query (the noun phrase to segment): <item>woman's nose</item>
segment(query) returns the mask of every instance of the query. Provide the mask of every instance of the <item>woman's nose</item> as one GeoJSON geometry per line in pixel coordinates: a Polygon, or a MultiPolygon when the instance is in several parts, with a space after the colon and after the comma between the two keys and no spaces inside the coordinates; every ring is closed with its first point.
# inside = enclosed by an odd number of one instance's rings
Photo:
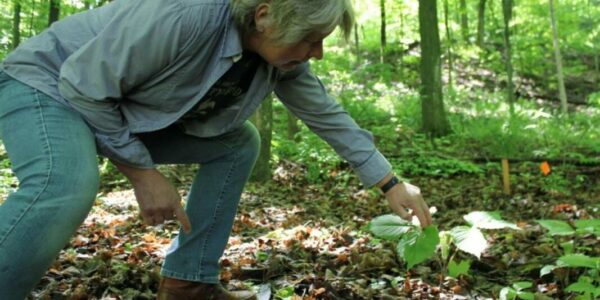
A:
{"type": "Polygon", "coordinates": [[[323,44],[324,43],[320,42],[312,46],[310,51],[309,56],[310,58],[314,58],[318,60],[321,60],[323,57],[323,44]]]}

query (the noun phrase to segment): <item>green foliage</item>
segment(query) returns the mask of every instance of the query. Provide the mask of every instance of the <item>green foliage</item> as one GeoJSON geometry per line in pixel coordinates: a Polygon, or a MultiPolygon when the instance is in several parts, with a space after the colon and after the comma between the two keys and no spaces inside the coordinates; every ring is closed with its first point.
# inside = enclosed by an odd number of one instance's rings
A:
{"type": "Polygon", "coordinates": [[[274,296],[275,296],[275,299],[288,300],[293,299],[294,295],[295,295],[293,286],[289,286],[277,290],[274,296]]]}
{"type": "MultiPolygon", "coordinates": [[[[540,271],[540,277],[553,273],[554,270],[561,268],[583,268],[586,273],[581,273],[576,283],[569,284],[565,290],[567,292],[579,293],[579,296],[575,299],[596,299],[600,294],[600,257],[593,257],[580,253],[574,253],[574,248],[575,241],[569,241],[560,244],[566,254],[559,257],[556,261],[554,265],[545,265],[540,271]]],[[[573,222],[575,229],[569,223],[558,220],[538,220],[538,223],[550,231],[547,233],[552,236],[565,236],[595,234],[597,235],[600,223],[600,219],[590,219],[586,220],[577,220],[573,222]]],[[[568,278],[563,278],[566,286],[568,278]]]]}
{"type": "Polygon", "coordinates": [[[475,211],[468,214],[463,217],[470,225],[477,228],[486,229],[501,229],[508,228],[517,230],[521,229],[513,223],[502,220],[499,212],[493,212],[475,211]]]}
{"type": "Polygon", "coordinates": [[[385,215],[374,219],[369,223],[368,229],[374,234],[379,237],[383,239],[390,240],[397,240],[410,230],[414,226],[409,222],[396,215],[385,215]]]}
{"type": "Polygon", "coordinates": [[[396,248],[398,256],[407,262],[408,268],[412,268],[413,266],[422,262],[430,258],[434,255],[436,248],[439,243],[439,233],[436,227],[432,226],[428,226],[422,230],[418,227],[405,220],[395,215],[383,215],[372,220],[367,228],[378,237],[389,240],[398,241],[396,248]]]}
{"type": "Polygon", "coordinates": [[[451,260],[448,265],[448,275],[452,277],[457,278],[461,275],[469,275],[469,270],[471,263],[467,260],[463,260],[458,263],[457,263],[453,260],[451,260]]]}
{"type": "Polygon", "coordinates": [[[468,214],[463,217],[471,226],[458,226],[451,229],[450,232],[452,239],[457,248],[465,252],[480,258],[482,252],[488,247],[488,243],[481,229],[501,229],[508,228],[517,230],[521,230],[514,224],[502,220],[498,212],[492,212],[476,211],[468,214]]]}
{"type": "Polygon", "coordinates": [[[475,256],[480,259],[481,254],[488,246],[487,241],[481,230],[475,227],[463,226],[458,226],[453,228],[450,232],[454,244],[458,249],[475,256]]]}
{"type": "MultiPolygon", "coordinates": [[[[409,268],[426,260],[433,256],[439,244],[441,256],[444,261],[448,258],[451,242],[455,245],[457,249],[473,255],[479,258],[482,252],[488,247],[488,243],[481,229],[501,229],[506,228],[519,229],[516,225],[502,220],[499,213],[476,211],[465,215],[464,219],[472,226],[457,226],[448,231],[439,232],[435,226],[429,226],[421,230],[416,226],[395,215],[384,215],[373,219],[368,226],[368,230],[377,237],[398,242],[396,248],[399,257],[406,261],[409,268]]],[[[470,265],[467,260],[458,264],[451,259],[452,269],[449,273],[456,275],[467,274],[470,265]]]]}
{"type": "Polygon", "coordinates": [[[523,291],[532,287],[534,285],[530,282],[524,282],[517,282],[512,285],[512,287],[504,287],[500,292],[499,296],[501,300],[511,300],[515,299],[532,300],[536,297],[532,292],[523,291]]]}
{"type": "Polygon", "coordinates": [[[559,220],[539,220],[537,221],[540,225],[549,230],[548,234],[553,235],[570,235],[577,234],[594,234],[600,237],[600,219],[586,219],[582,220],[577,220],[573,222],[575,227],[575,229],[567,222],[559,220]]]}
{"type": "Polygon", "coordinates": [[[600,257],[595,258],[591,257],[581,254],[571,254],[565,255],[560,257],[557,261],[557,265],[561,267],[579,267],[595,269],[600,269],[600,257]]]}
{"type": "Polygon", "coordinates": [[[565,290],[567,292],[573,292],[581,294],[582,297],[579,299],[597,299],[597,297],[600,297],[600,285],[593,285],[594,281],[591,277],[585,276],[579,276],[578,281],[568,286],[565,290]]]}
{"type": "Polygon", "coordinates": [[[537,222],[545,228],[549,230],[549,234],[552,235],[570,235],[575,233],[575,232],[571,226],[566,222],[558,220],[538,220],[537,222]]]}
{"type": "Polygon", "coordinates": [[[409,269],[418,264],[432,257],[439,242],[439,232],[435,226],[429,226],[420,231],[415,231],[417,230],[410,231],[403,235],[397,245],[397,252],[399,256],[406,260],[409,269]]]}

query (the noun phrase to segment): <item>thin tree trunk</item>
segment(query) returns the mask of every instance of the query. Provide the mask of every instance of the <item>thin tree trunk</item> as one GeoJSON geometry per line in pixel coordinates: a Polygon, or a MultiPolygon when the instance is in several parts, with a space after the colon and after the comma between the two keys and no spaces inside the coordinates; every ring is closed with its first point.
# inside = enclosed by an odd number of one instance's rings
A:
{"type": "Polygon", "coordinates": [[[468,12],[467,7],[466,0],[460,0],[460,15],[461,31],[463,39],[466,43],[469,43],[469,38],[468,17],[468,12]]]}
{"type": "Polygon", "coordinates": [[[565,115],[567,112],[567,99],[565,87],[564,82],[562,66],[562,59],[561,55],[559,42],[558,31],[555,16],[554,4],[554,0],[549,0],[550,16],[553,35],[553,41],[555,60],[556,64],[558,81],[559,95],[560,100],[561,104],[561,112],[565,115]]]}
{"type": "Polygon", "coordinates": [[[49,13],[48,26],[49,26],[53,23],[59,19],[60,11],[60,0],[50,0],[49,5],[49,13]]]}
{"type": "Polygon", "coordinates": [[[436,0],[419,0],[419,28],[421,43],[421,86],[422,116],[423,130],[432,137],[442,136],[450,133],[450,127],[444,109],[441,76],[441,51],[439,35],[436,0]]]}
{"type": "Polygon", "coordinates": [[[31,0],[32,4],[31,5],[31,9],[29,27],[28,34],[29,37],[33,36],[33,27],[35,12],[35,8],[36,0],[31,0]]]}
{"type": "Polygon", "coordinates": [[[383,64],[385,61],[386,36],[386,17],[385,0],[380,0],[381,19],[380,32],[380,62],[383,64]]]}
{"type": "Polygon", "coordinates": [[[299,141],[300,137],[297,135],[300,131],[300,129],[298,125],[298,119],[289,111],[287,111],[287,122],[288,128],[287,133],[289,141],[290,140],[299,141]]]}
{"type": "Polygon", "coordinates": [[[446,33],[447,45],[447,50],[448,72],[448,90],[450,97],[453,97],[453,61],[452,52],[453,44],[451,32],[449,25],[449,9],[448,0],[444,0],[444,20],[446,33]]]}
{"type": "MultiPolygon", "coordinates": [[[[496,29],[499,27],[498,22],[496,16],[494,6],[495,8],[494,2],[493,2],[488,5],[487,4],[489,11],[489,19],[491,19],[491,24],[493,29],[489,31],[491,31],[496,29]]],[[[517,33],[513,32],[512,32],[513,35],[517,33]]],[[[513,12],[513,19],[514,17],[514,10],[513,12]]],[[[513,2],[513,7],[514,5],[514,0],[513,2]]]]}
{"type": "Polygon", "coordinates": [[[486,0],[481,0],[479,1],[478,14],[478,23],[477,40],[477,44],[479,47],[483,47],[485,31],[485,10],[486,0]]]}
{"type": "Polygon", "coordinates": [[[261,145],[259,156],[255,166],[250,180],[254,182],[265,182],[271,180],[271,168],[270,164],[271,148],[273,113],[272,105],[273,101],[271,96],[263,101],[258,110],[253,116],[252,121],[260,133],[261,145]]]}
{"type": "MultiPolygon", "coordinates": [[[[404,49],[404,45],[401,38],[399,38],[400,44],[399,42],[400,48],[398,68],[398,71],[401,78],[403,77],[403,69],[404,49]]],[[[398,31],[399,37],[402,37],[404,32],[403,30],[404,22],[404,15],[402,9],[399,12],[399,29],[398,31]]]]}
{"type": "Polygon", "coordinates": [[[600,73],[600,54],[598,54],[598,50],[599,51],[596,47],[595,50],[596,54],[594,59],[595,65],[595,69],[596,73],[600,73]]]}
{"type": "Polygon", "coordinates": [[[359,39],[358,24],[359,23],[355,22],[354,27],[354,31],[355,49],[356,65],[359,66],[360,64],[360,48],[359,39]]]}
{"type": "Polygon", "coordinates": [[[20,31],[21,15],[20,17],[21,11],[21,7],[20,0],[13,0],[13,20],[12,37],[12,41],[11,45],[12,49],[15,49],[20,43],[20,31]]]}
{"type": "Polygon", "coordinates": [[[514,115],[514,91],[513,74],[512,57],[512,53],[510,37],[510,24],[512,17],[513,4],[513,0],[502,0],[503,13],[504,19],[504,35],[505,57],[505,63],[507,75],[507,86],[506,90],[507,94],[507,102],[509,103],[510,111],[511,115],[514,115]]]}

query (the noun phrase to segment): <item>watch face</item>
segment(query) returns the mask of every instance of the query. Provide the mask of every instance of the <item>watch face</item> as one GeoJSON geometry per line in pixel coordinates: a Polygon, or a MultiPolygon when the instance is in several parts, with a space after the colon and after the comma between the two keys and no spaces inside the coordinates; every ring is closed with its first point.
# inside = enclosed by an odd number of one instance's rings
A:
{"type": "Polygon", "coordinates": [[[388,182],[381,187],[382,191],[385,193],[389,190],[394,186],[400,182],[396,176],[393,176],[388,182]]]}

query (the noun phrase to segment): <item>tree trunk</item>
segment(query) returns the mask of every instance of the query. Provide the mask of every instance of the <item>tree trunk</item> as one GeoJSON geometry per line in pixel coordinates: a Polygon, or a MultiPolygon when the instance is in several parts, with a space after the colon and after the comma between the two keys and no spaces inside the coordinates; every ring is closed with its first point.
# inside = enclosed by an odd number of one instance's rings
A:
{"type": "Polygon", "coordinates": [[[600,54],[598,54],[598,50],[597,47],[595,51],[596,53],[594,60],[595,64],[595,69],[596,73],[600,73],[600,54]]]}
{"type": "Polygon", "coordinates": [[[298,125],[298,119],[289,111],[287,111],[287,124],[288,129],[287,133],[289,141],[290,140],[299,141],[300,137],[297,135],[300,131],[300,127],[298,125]]]}
{"type": "Polygon", "coordinates": [[[478,20],[477,41],[477,45],[482,48],[483,47],[485,30],[485,10],[486,0],[481,0],[479,1],[478,14],[478,20]]]}
{"type": "Polygon", "coordinates": [[[60,0],[50,0],[49,5],[49,13],[48,26],[49,26],[53,23],[59,19],[60,11],[60,0]]]}
{"type": "Polygon", "coordinates": [[[380,0],[381,21],[380,30],[380,62],[383,64],[385,61],[386,35],[386,15],[385,4],[385,0],[380,0]]]}
{"type": "Polygon", "coordinates": [[[29,37],[33,36],[33,27],[34,19],[36,12],[36,0],[31,0],[31,10],[29,24],[28,35],[29,37]]]}
{"type": "Polygon", "coordinates": [[[503,13],[504,21],[504,35],[505,57],[505,63],[507,75],[507,102],[509,103],[510,111],[511,115],[514,115],[514,89],[513,76],[512,55],[512,51],[510,37],[510,23],[512,18],[513,4],[513,0],[502,0],[503,13]]]}
{"type": "Polygon", "coordinates": [[[403,69],[404,49],[404,45],[401,38],[403,36],[404,32],[403,28],[404,24],[404,16],[402,7],[398,13],[399,15],[399,27],[398,34],[399,38],[397,39],[401,42],[399,42],[399,48],[398,66],[398,70],[400,78],[404,77],[403,76],[403,69]]]}
{"type": "Polygon", "coordinates": [[[11,45],[12,49],[15,49],[20,43],[20,28],[21,18],[20,13],[21,15],[21,7],[20,0],[13,0],[13,18],[12,39],[11,45]]]}
{"type": "Polygon", "coordinates": [[[270,162],[273,115],[272,105],[273,101],[271,96],[263,101],[256,113],[252,116],[252,121],[260,133],[261,145],[260,153],[252,174],[250,180],[254,182],[265,182],[271,180],[271,169],[270,162]]]}
{"type": "Polygon", "coordinates": [[[469,43],[469,38],[468,17],[468,12],[467,7],[466,0],[460,0],[460,17],[461,31],[463,38],[466,43],[469,43]]]}
{"type": "Polygon", "coordinates": [[[439,35],[436,0],[419,0],[419,28],[421,43],[421,66],[420,70],[421,80],[421,86],[422,116],[423,130],[432,137],[442,136],[450,132],[450,127],[444,110],[441,77],[441,51],[439,35]]]}
{"type": "Polygon", "coordinates": [[[444,0],[444,21],[446,33],[447,45],[447,50],[448,72],[448,90],[450,97],[453,97],[453,61],[452,52],[453,44],[451,32],[449,25],[449,9],[448,0],[444,0]]]}
{"type": "Polygon", "coordinates": [[[359,66],[360,64],[360,50],[359,37],[358,24],[359,23],[355,22],[354,27],[354,31],[355,47],[356,65],[359,66]]]}
{"type": "Polygon", "coordinates": [[[553,36],[553,43],[555,60],[556,64],[558,81],[559,95],[560,100],[561,104],[561,112],[566,115],[567,111],[567,100],[564,82],[562,67],[562,60],[559,43],[558,31],[555,16],[554,4],[554,0],[549,0],[550,16],[552,30],[553,36]]]}

